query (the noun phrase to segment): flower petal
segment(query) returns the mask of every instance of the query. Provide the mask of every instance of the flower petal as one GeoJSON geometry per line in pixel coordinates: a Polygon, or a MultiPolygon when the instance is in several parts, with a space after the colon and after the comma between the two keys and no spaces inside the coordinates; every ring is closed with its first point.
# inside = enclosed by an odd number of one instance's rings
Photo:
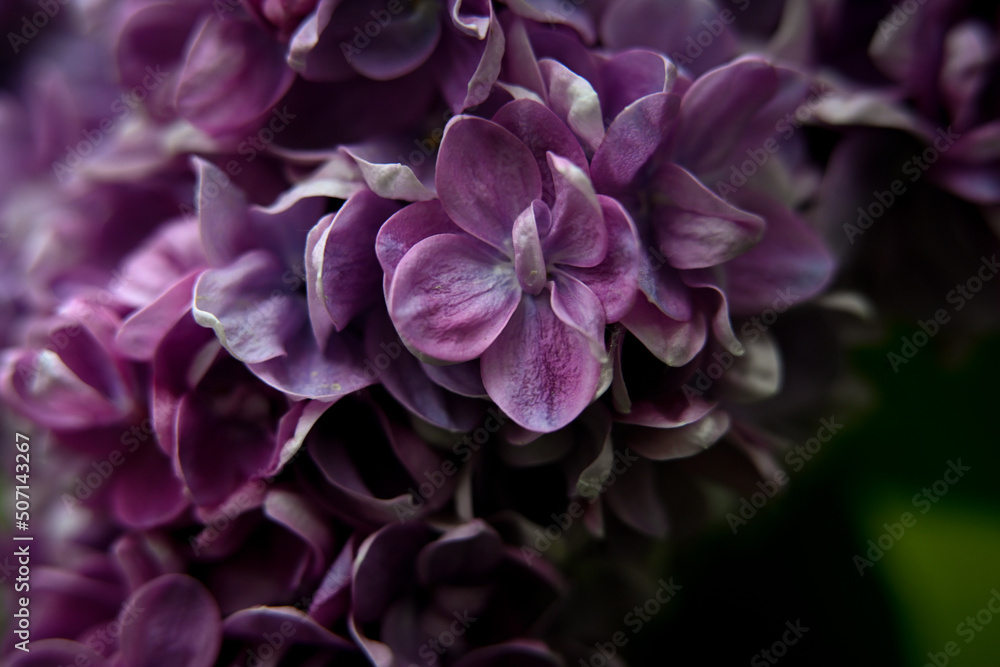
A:
{"type": "Polygon", "coordinates": [[[652,354],[669,366],[676,367],[682,366],[694,359],[704,346],[707,336],[707,328],[705,320],[701,313],[694,313],[690,320],[686,321],[675,320],[663,312],[653,303],[644,298],[640,298],[635,301],[633,308],[621,321],[631,333],[637,337],[652,354]]]}
{"type": "Polygon", "coordinates": [[[588,161],[579,141],[565,124],[552,110],[540,103],[530,99],[519,99],[503,105],[493,118],[494,122],[507,129],[525,144],[533,155],[542,177],[543,194],[542,199],[551,206],[555,201],[555,192],[553,178],[546,155],[551,152],[567,159],[586,173],[589,173],[588,161]]]}
{"type": "Polygon", "coordinates": [[[469,116],[460,116],[451,120],[446,128],[439,152],[435,182],[442,205],[449,216],[457,225],[472,235],[501,250],[509,251],[511,243],[511,230],[516,217],[542,194],[541,176],[532,153],[525,144],[504,128],[488,120],[469,116]]]}
{"type": "Polygon", "coordinates": [[[482,357],[482,369],[484,384],[490,396],[511,419],[525,428],[540,432],[551,432],[568,424],[593,400],[600,381],[601,363],[593,356],[589,339],[556,317],[544,292],[537,297],[524,296],[506,326],[482,357]]]}
{"type": "Polygon", "coordinates": [[[762,194],[748,192],[741,195],[739,202],[746,203],[748,209],[759,212],[767,222],[767,229],[757,245],[725,265],[726,292],[733,311],[740,314],[755,315],[775,306],[777,300],[789,307],[812,297],[821,291],[833,276],[835,262],[820,235],[784,205],[762,194]]]}
{"type": "Polygon", "coordinates": [[[696,173],[712,170],[722,166],[760,109],[770,102],[777,90],[779,81],[776,68],[761,59],[748,57],[729,63],[698,78],[686,92],[680,105],[675,160],[696,173]]]}
{"type": "Polygon", "coordinates": [[[630,309],[638,294],[639,274],[637,267],[640,263],[638,234],[630,217],[623,207],[612,199],[599,194],[598,199],[607,233],[607,247],[603,260],[595,266],[588,268],[561,266],[562,270],[583,282],[600,300],[604,308],[607,324],[619,321],[630,309]]]}
{"type": "Polygon", "coordinates": [[[409,205],[392,215],[382,226],[376,238],[375,249],[385,277],[384,284],[386,293],[399,263],[410,249],[420,241],[437,234],[461,234],[462,232],[448,217],[438,200],[424,202],[420,202],[409,205]]]}
{"type": "Polygon", "coordinates": [[[553,177],[555,193],[555,200],[552,210],[552,229],[544,238],[545,259],[549,263],[567,264],[580,267],[594,267],[604,260],[608,250],[608,231],[602,215],[602,209],[587,173],[567,159],[549,152],[547,156],[549,167],[553,177]]]}
{"type": "Polygon", "coordinates": [[[286,351],[285,342],[301,325],[306,319],[305,301],[298,295],[290,292],[280,279],[284,268],[271,253],[259,250],[244,255],[227,267],[208,270],[200,276],[195,287],[194,318],[203,326],[213,328],[224,346],[237,358],[248,363],[257,363],[285,355],[286,351]]]}
{"type": "Polygon", "coordinates": [[[591,175],[598,192],[614,195],[626,190],[634,183],[655,153],[659,150],[672,131],[679,107],[679,98],[674,94],[662,93],[644,97],[625,108],[611,123],[600,146],[594,155],[591,165],[591,175]]]}
{"type": "Polygon", "coordinates": [[[654,233],[660,250],[673,267],[684,269],[704,268],[721,264],[747,251],[760,239],[764,229],[764,221],[761,217],[736,208],[717,196],[686,170],[674,164],[668,163],[662,166],[654,177],[654,209],[652,215],[654,233]]]}
{"type": "Polygon", "coordinates": [[[588,81],[557,61],[544,58],[539,65],[547,91],[549,106],[573,131],[590,151],[596,150],[604,137],[604,124],[600,102],[597,93],[588,81]]]}
{"type": "Polygon", "coordinates": [[[353,196],[344,203],[319,241],[310,260],[319,263],[316,288],[336,329],[340,331],[361,311],[380,300],[378,289],[382,273],[375,251],[375,240],[381,226],[399,207],[396,203],[379,197],[371,192],[363,191],[353,196]]]}
{"type": "Polygon", "coordinates": [[[124,616],[130,622],[122,622],[121,655],[123,662],[131,667],[154,667],[167,664],[195,667],[211,667],[215,663],[222,641],[222,625],[218,604],[200,582],[186,575],[168,574],[154,580],[135,591],[126,610],[133,609],[134,617],[124,616]]]}
{"type": "Polygon", "coordinates": [[[400,336],[407,344],[429,358],[449,362],[468,361],[481,355],[493,342],[504,327],[517,307],[521,291],[511,264],[501,262],[494,251],[475,239],[452,234],[440,234],[424,240],[414,246],[398,265],[389,294],[389,312],[400,336]]]}

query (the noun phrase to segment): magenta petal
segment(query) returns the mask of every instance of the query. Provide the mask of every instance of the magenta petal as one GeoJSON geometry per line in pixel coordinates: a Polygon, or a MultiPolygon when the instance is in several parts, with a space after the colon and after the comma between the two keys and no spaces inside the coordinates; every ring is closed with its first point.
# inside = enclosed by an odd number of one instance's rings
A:
{"type": "Polygon", "coordinates": [[[177,107],[180,115],[211,135],[225,136],[250,129],[255,122],[272,108],[290,87],[295,73],[286,66],[281,46],[253,22],[211,16],[205,21],[190,48],[177,86],[177,107]]]}
{"type": "Polygon", "coordinates": [[[415,574],[415,561],[420,551],[432,538],[431,529],[419,521],[400,524],[390,524],[368,537],[359,548],[354,566],[353,619],[360,623],[366,623],[378,620],[415,574]]]}
{"type": "Polygon", "coordinates": [[[555,188],[555,200],[552,210],[552,229],[544,238],[545,258],[550,263],[567,264],[580,267],[593,267],[604,260],[608,250],[608,230],[603,219],[601,207],[587,173],[567,159],[549,152],[547,157],[555,188]]]}
{"type": "Polygon", "coordinates": [[[461,234],[461,230],[447,216],[438,200],[410,204],[392,215],[382,226],[377,235],[375,245],[377,255],[385,277],[384,283],[386,293],[399,263],[410,249],[420,241],[437,234],[461,234]]]}
{"type": "Polygon", "coordinates": [[[127,607],[134,609],[134,618],[122,623],[121,656],[128,667],[158,667],[162,665],[184,665],[188,667],[210,667],[214,665],[221,645],[222,625],[218,605],[201,583],[186,575],[168,574],[153,580],[136,591],[127,607]]]}
{"type": "Polygon", "coordinates": [[[668,163],[662,166],[654,178],[655,198],[653,217],[654,233],[660,250],[673,267],[684,269],[704,268],[721,264],[749,250],[760,238],[764,230],[764,220],[758,216],[736,208],[714,194],[686,170],[674,164],[668,163]]]}
{"type": "Polygon", "coordinates": [[[661,93],[643,98],[625,108],[614,120],[608,128],[603,141],[593,157],[590,174],[599,193],[616,194],[630,187],[672,131],[679,106],[679,99],[676,95],[661,93]]]}
{"type": "Polygon", "coordinates": [[[639,50],[630,50],[615,55],[600,66],[601,94],[603,112],[606,118],[614,118],[630,104],[649,95],[668,92],[672,89],[677,73],[675,65],[663,55],[655,52],[639,50]]]}
{"type": "Polygon", "coordinates": [[[135,528],[144,529],[162,525],[176,518],[188,506],[188,500],[185,496],[183,484],[174,473],[170,459],[150,440],[131,455],[123,466],[127,466],[114,481],[111,499],[115,514],[125,525],[135,528]]]}
{"type": "Polygon", "coordinates": [[[247,202],[243,192],[238,188],[233,186],[228,176],[216,166],[194,156],[192,160],[197,176],[196,200],[198,211],[200,236],[210,263],[215,266],[227,264],[251,247],[251,239],[248,233],[249,220],[246,214],[247,202]]]}
{"type": "Polygon", "coordinates": [[[733,311],[749,315],[758,314],[768,308],[785,308],[810,298],[824,288],[832,276],[835,264],[820,235],[803,220],[780,203],[762,195],[747,195],[746,200],[755,211],[759,211],[767,219],[768,227],[759,244],[725,265],[727,279],[726,292],[733,311]]]}
{"type": "MultiPolygon", "coordinates": [[[[457,396],[430,378],[427,369],[451,369],[455,366],[435,367],[421,362],[404,348],[386,314],[382,311],[371,315],[368,321],[365,340],[365,350],[367,359],[376,370],[383,367],[377,377],[394,398],[419,417],[439,427],[453,431],[470,431],[477,427],[482,417],[482,403],[462,396],[457,396]]],[[[480,385],[478,364],[466,363],[471,366],[480,385]]],[[[480,395],[486,392],[479,390],[480,395]]]]}
{"type": "Polygon", "coordinates": [[[694,313],[689,321],[679,321],[671,318],[645,298],[637,298],[632,309],[621,321],[631,333],[637,337],[652,354],[669,366],[678,367],[689,363],[703,349],[707,336],[707,327],[704,317],[699,313],[694,313]]]}
{"type": "Polygon", "coordinates": [[[308,398],[326,401],[332,401],[372,384],[372,380],[365,376],[359,342],[347,334],[331,335],[323,348],[319,347],[309,327],[304,325],[287,343],[288,355],[259,363],[249,364],[248,368],[263,381],[294,398],[308,398]]]}
{"type": "Polygon", "coordinates": [[[424,240],[414,246],[398,265],[389,294],[389,312],[400,335],[407,344],[430,358],[450,362],[468,361],[481,355],[494,341],[517,307],[521,292],[512,264],[499,262],[495,252],[477,240],[453,234],[440,234],[424,240]]]}
{"type": "Polygon", "coordinates": [[[468,397],[485,398],[487,394],[482,382],[480,364],[478,360],[444,366],[434,365],[421,362],[421,367],[432,381],[450,391],[459,395],[468,397]]]}
{"type": "Polygon", "coordinates": [[[460,116],[451,120],[446,128],[439,153],[435,182],[442,205],[453,221],[470,234],[501,250],[510,249],[512,226],[518,215],[542,194],[541,174],[529,148],[507,130],[491,121],[469,116],[460,116]]]}
{"type": "Polygon", "coordinates": [[[319,241],[312,257],[306,259],[320,263],[317,279],[321,297],[336,329],[341,330],[361,311],[381,299],[379,289],[382,273],[375,251],[375,240],[381,226],[398,208],[397,204],[363,190],[346,201],[319,241]]]}
{"type": "Polygon", "coordinates": [[[623,207],[613,199],[599,195],[598,199],[607,231],[607,248],[603,261],[591,268],[561,266],[562,270],[583,282],[600,300],[604,308],[607,323],[617,322],[628,312],[637,296],[639,280],[639,274],[636,267],[640,264],[640,251],[637,231],[630,217],[623,207]]]}
{"type": "MultiPolygon", "coordinates": [[[[427,61],[436,48],[441,37],[442,25],[438,5],[429,3],[401,3],[405,12],[390,16],[388,22],[366,48],[360,49],[348,44],[347,49],[341,48],[348,62],[357,72],[370,79],[381,80],[395,79],[410,73],[427,61]]],[[[386,12],[386,4],[380,0],[369,2],[341,4],[333,17],[347,25],[363,25],[372,20],[376,13],[386,12]]],[[[350,34],[349,39],[356,39],[355,34],[350,34]]]]}
{"type": "Polygon", "coordinates": [[[208,270],[201,275],[195,287],[195,319],[203,326],[213,328],[224,346],[237,358],[248,363],[258,363],[286,355],[285,342],[305,321],[306,309],[301,296],[291,292],[281,279],[285,269],[269,251],[254,251],[244,255],[227,267],[208,270]]]}
{"type": "Polygon", "coordinates": [[[551,307],[556,316],[563,322],[572,327],[592,341],[595,353],[604,354],[604,332],[605,324],[604,309],[600,301],[588,287],[577,279],[560,271],[555,271],[551,285],[551,307]]]}
{"type": "Polygon", "coordinates": [[[528,147],[534,157],[541,173],[543,186],[543,200],[551,205],[555,200],[555,189],[547,155],[550,152],[565,158],[585,172],[590,173],[586,156],[578,140],[564,123],[547,107],[540,103],[530,99],[521,99],[504,104],[494,116],[493,121],[510,131],[528,147]]]}
{"type": "Polygon", "coordinates": [[[513,421],[531,431],[550,432],[569,424],[594,398],[600,379],[601,363],[593,354],[588,338],[563,322],[553,312],[545,292],[537,297],[525,296],[496,340],[482,355],[482,369],[484,384],[490,396],[513,421]]]}
{"type": "Polygon", "coordinates": [[[761,108],[769,103],[777,90],[779,81],[776,69],[765,61],[755,58],[745,58],[718,68],[697,79],[685,94],[681,103],[675,153],[675,160],[697,173],[728,166],[722,163],[730,154],[733,147],[742,139],[747,127],[761,108]]]}
{"type": "Polygon", "coordinates": [[[153,357],[156,347],[169,330],[183,317],[189,314],[192,303],[194,286],[198,277],[198,273],[192,273],[179,281],[150,304],[134,313],[123,322],[116,335],[115,346],[118,351],[132,359],[150,361],[153,357]]]}
{"type": "Polygon", "coordinates": [[[451,21],[442,35],[437,54],[439,87],[450,108],[456,113],[483,103],[487,98],[499,74],[505,46],[505,38],[490,2],[479,2],[448,0],[447,5],[450,11],[451,21]]]}
{"type": "Polygon", "coordinates": [[[427,586],[460,585],[480,582],[500,564],[503,552],[503,543],[499,535],[491,526],[480,519],[476,519],[468,523],[460,525],[447,531],[438,539],[422,549],[416,562],[416,571],[422,585],[427,586]]]}
{"type": "Polygon", "coordinates": [[[674,428],[638,428],[628,431],[625,441],[641,455],[648,459],[660,461],[689,457],[700,453],[715,443],[730,429],[730,419],[728,414],[720,410],[713,410],[696,421],[674,428]]]}
{"type": "Polygon", "coordinates": [[[177,461],[193,502],[198,505],[213,506],[220,504],[243,484],[255,477],[260,477],[275,454],[276,444],[272,433],[240,414],[229,417],[215,414],[204,392],[187,394],[181,401],[176,419],[177,461]]]}
{"type": "Polygon", "coordinates": [[[226,637],[244,641],[253,646],[260,644],[262,637],[278,636],[288,640],[291,645],[304,645],[356,651],[353,643],[323,627],[309,615],[294,607],[255,607],[238,611],[228,616],[223,623],[223,630],[226,637]]]}

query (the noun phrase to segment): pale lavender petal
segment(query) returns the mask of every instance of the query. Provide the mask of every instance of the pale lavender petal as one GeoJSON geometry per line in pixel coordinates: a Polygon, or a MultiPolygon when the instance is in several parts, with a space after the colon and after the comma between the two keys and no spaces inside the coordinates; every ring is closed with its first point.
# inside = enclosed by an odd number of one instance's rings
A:
{"type": "Polygon", "coordinates": [[[510,251],[512,225],[518,215],[542,194],[541,176],[531,151],[509,131],[491,121],[469,116],[460,116],[448,122],[439,152],[436,176],[436,186],[442,204],[449,217],[465,231],[499,249],[510,251]]]}
{"type": "Polygon", "coordinates": [[[464,236],[441,234],[424,240],[414,246],[398,265],[390,291],[388,303],[390,315],[403,340],[429,358],[450,362],[468,361],[481,355],[493,342],[506,325],[517,306],[521,292],[512,264],[499,264],[495,251],[478,241],[464,236]]]}
{"type": "Polygon", "coordinates": [[[600,100],[591,83],[562,64],[553,60],[545,59],[538,64],[546,87],[549,106],[556,114],[580,139],[589,151],[595,151],[604,137],[604,123],[600,100]]]}
{"type": "Polygon", "coordinates": [[[511,419],[523,427],[540,432],[551,432],[568,424],[593,400],[600,381],[601,363],[593,354],[588,339],[556,317],[544,292],[537,297],[524,296],[503,331],[482,355],[482,369],[484,384],[490,396],[511,419]]]}
{"type": "Polygon", "coordinates": [[[515,273],[522,289],[532,295],[538,294],[544,287],[547,280],[545,259],[543,255],[542,244],[539,238],[539,229],[548,229],[551,225],[551,214],[545,203],[540,200],[536,200],[519,215],[514,224],[512,232],[515,273]]]}

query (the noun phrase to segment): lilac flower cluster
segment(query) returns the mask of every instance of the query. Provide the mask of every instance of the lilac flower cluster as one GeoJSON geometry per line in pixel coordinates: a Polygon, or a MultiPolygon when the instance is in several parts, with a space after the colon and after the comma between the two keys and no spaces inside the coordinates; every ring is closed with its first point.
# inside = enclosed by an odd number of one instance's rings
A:
{"type": "MultiPolygon", "coordinates": [[[[838,238],[844,214],[879,132],[934,147],[936,125],[952,127],[956,138],[928,176],[943,192],[981,208],[995,224],[1000,196],[994,24],[952,2],[928,0],[911,17],[876,25],[849,2],[654,0],[112,0],[68,3],[27,38],[20,11],[0,9],[0,25],[18,47],[3,59],[0,127],[0,397],[35,441],[30,648],[7,642],[5,665],[378,665],[559,665],[589,659],[588,635],[573,633],[568,563],[613,533],[640,551],[707,518],[711,488],[743,493],[776,472],[780,444],[754,406],[811,370],[800,350],[787,357],[770,327],[790,309],[813,309],[847,252],[838,238]],[[836,137],[834,152],[817,151],[807,126],[836,137]],[[856,31],[869,20],[870,61],[856,31]]],[[[662,573],[643,571],[636,553],[612,553],[654,588],[662,573]]]]}

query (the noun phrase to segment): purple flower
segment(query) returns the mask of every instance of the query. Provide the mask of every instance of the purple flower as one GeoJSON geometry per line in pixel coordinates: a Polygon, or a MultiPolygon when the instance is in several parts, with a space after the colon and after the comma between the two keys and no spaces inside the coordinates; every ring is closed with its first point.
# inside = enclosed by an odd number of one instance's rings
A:
{"type": "Polygon", "coordinates": [[[386,276],[386,293],[390,316],[405,343],[425,360],[441,363],[459,363],[481,358],[483,383],[489,396],[516,422],[535,431],[553,431],[569,422],[598,395],[605,361],[604,326],[617,320],[629,309],[636,289],[636,234],[629,216],[617,202],[594,192],[585,158],[575,138],[550,110],[532,101],[508,104],[491,120],[468,116],[457,117],[446,126],[435,177],[439,200],[409,206],[388,220],[378,235],[377,248],[386,276]]]}

